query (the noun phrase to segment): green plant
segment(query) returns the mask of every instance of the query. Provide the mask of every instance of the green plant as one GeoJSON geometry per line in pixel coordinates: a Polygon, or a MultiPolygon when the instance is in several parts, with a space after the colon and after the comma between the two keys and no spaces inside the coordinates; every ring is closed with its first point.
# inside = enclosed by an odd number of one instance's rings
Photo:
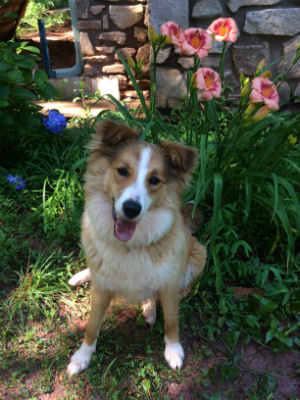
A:
{"type": "Polygon", "coordinates": [[[37,112],[41,108],[27,100],[35,100],[37,95],[41,95],[46,98],[50,98],[55,95],[55,89],[48,81],[46,73],[41,70],[35,70],[35,63],[39,58],[38,54],[39,50],[34,47],[27,45],[27,42],[17,43],[10,41],[6,43],[0,43],[0,115],[2,128],[0,135],[0,151],[1,159],[7,158],[7,152],[10,151],[13,155],[13,150],[23,136],[27,135],[31,132],[38,132],[41,128],[41,122],[42,116],[37,112]],[[25,51],[29,52],[26,54],[21,54],[25,51]]]}

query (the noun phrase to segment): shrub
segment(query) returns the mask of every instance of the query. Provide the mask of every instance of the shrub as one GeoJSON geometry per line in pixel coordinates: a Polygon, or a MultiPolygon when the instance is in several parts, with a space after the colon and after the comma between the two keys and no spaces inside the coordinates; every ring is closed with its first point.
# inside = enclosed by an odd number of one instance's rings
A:
{"type": "Polygon", "coordinates": [[[0,157],[3,158],[5,153],[7,161],[7,152],[12,153],[11,162],[15,156],[13,152],[22,137],[40,130],[42,116],[37,111],[41,108],[27,100],[35,100],[39,95],[49,99],[53,97],[56,93],[54,88],[48,81],[48,77],[44,71],[36,69],[35,63],[39,58],[39,50],[31,46],[27,46],[27,42],[18,43],[11,41],[5,43],[0,43],[0,117],[1,121],[0,144],[0,157]]]}

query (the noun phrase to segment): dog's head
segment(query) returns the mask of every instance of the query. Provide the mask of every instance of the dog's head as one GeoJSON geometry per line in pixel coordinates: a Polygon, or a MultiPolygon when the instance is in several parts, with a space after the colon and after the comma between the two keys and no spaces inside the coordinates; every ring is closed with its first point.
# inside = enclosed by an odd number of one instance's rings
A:
{"type": "MultiPolygon", "coordinates": [[[[182,193],[188,183],[197,160],[196,150],[179,142],[162,142],[156,145],[140,141],[138,132],[127,125],[107,120],[97,127],[97,131],[90,146],[92,153],[88,169],[95,175],[98,169],[102,176],[101,185],[98,190],[105,193],[107,200],[111,202],[112,213],[115,224],[115,235],[118,240],[125,242],[130,240],[136,230],[137,225],[152,213],[153,218],[155,212],[161,210],[179,210],[182,193]]],[[[152,222],[148,220],[148,226],[152,222]]]]}

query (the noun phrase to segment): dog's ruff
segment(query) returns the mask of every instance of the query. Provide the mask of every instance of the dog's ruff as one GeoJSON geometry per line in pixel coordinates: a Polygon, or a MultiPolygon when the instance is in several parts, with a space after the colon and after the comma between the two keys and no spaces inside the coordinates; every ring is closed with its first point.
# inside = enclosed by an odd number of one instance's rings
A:
{"type": "Polygon", "coordinates": [[[90,147],[92,152],[88,162],[84,188],[86,197],[85,210],[82,221],[82,241],[87,258],[87,268],[73,276],[69,281],[70,285],[75,286],[91,280],[91,311],[83,343],[72,357],[68,367],[68,375],[74,375],[87,368],[95,350],[99,330],[110,302],[115,295],[121,295],[130,302],[143,302],[143,314],[148,324],[153,325],[156,319],[156,300],[160,301],[163,309],[165,322],[165,358],[172,369],[182,368],[184,352],[179,339],[178,314],[179,299],[188,293],[193,283],[203,270],[206,260],[206,250],[190,233],[197,225],[197,217],[192,221],[190,217],[191,205],[188,212],[180,206],[183,191],[189,183],[193,169],[196,163],[196,153],[194,149],[179,143],[164,142],[156,145],[139,141],[138,133],[126,125],[108,121],[99,125],[90,147]]]}

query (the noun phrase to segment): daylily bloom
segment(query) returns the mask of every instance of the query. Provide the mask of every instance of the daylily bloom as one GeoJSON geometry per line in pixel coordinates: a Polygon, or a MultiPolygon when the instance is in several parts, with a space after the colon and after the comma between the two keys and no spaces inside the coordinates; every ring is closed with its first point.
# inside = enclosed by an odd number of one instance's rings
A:
{"type": "Polygon", "coordinates": [[[181,44],[184,39],[184,36],[182,31],[179,25],[174,22],[170,21],[161,26],[161,31],[162,35],[165,35],[169,37],[169,42],[175,45],[176,46],[181,47],[181,44]]]}
{"type": "Polygon", "coordinates": [[[279,110],[279,98],[278,93],[276,87],[273,82],[267,78],[257,77],[252,80],[252,91],[250,94],[250,100],[254,103],[264,103],[268,109],[273,110],[279,110]]]}
{"type": "Polygon", "coordinates": [[[202,90],[202,97],[206,100],[210,100],[214,97],[219,98],[222,90],[220,78],[219,74],[212,69],[210,68],[199,68],[196,73],[196,85],[197,89],[202,90]]]}
{"type": "Polygon", "coordinates": [[[181,52],[188,55],[192,55],[196,54],[200,59],[207,57],[209,49],[212,49],[212,38],[207,32],[200,28],[189,28],[183,32],[184,34],[184,40],[181,45],[181,52]]]}
{"type": "Polygon", "coordinates": [[[214,40],[218,41],[222,41],[235,42],[237,41],[239,31],[237,26],[235,22],[232,18],[219,18],[212,23],[207,30],[207,31],[210,35],[214,35],[214,40]]]}

